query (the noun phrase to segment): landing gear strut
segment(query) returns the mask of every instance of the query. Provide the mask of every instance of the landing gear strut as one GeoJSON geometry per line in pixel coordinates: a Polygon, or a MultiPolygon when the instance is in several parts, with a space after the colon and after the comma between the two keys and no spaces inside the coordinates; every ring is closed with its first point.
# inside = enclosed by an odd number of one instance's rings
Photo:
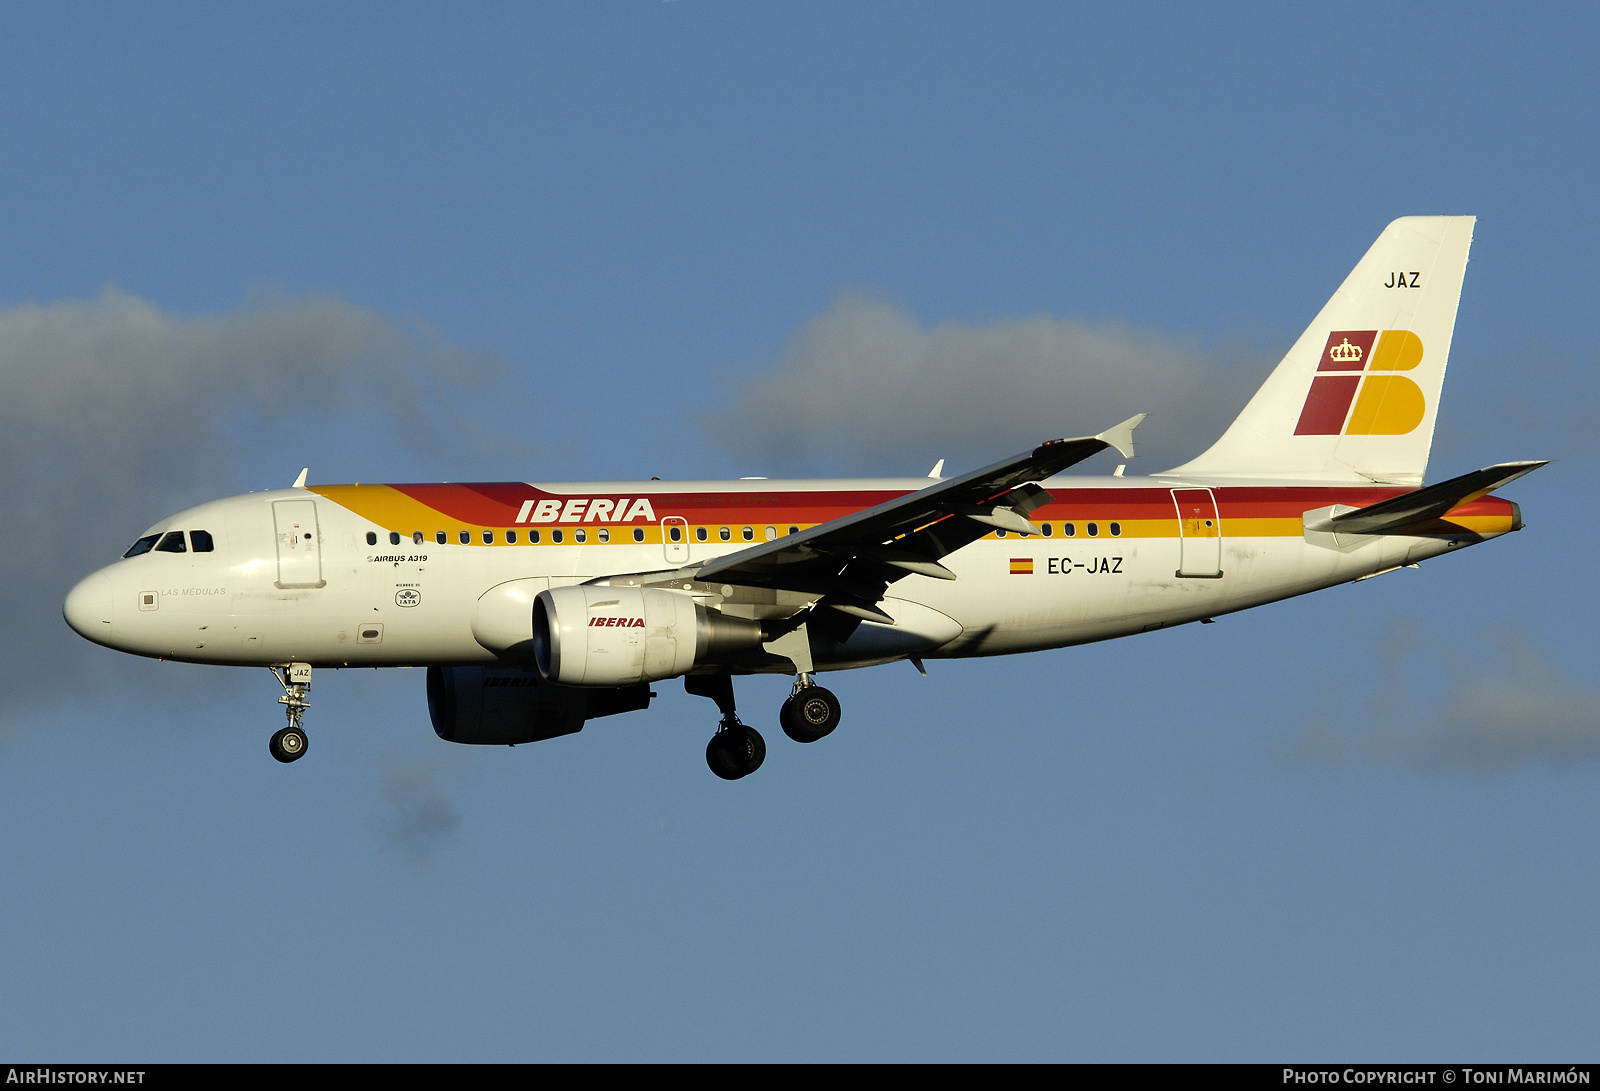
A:
{"type": "Polygon", "coordinates": [[[798,674],[792,693],[780,708],[779,719],[785,734],[797,742],[808,743],[817,741],[829,734],[839,725],[842,712],[839,700],[831,691],[816,684],[809,673],[798,674]]]}
{"type": "Polygon", "coordinates": [[[735,780],[747,776],[760,767],[766,755],[765,741],[759,732],[741,722],[736,715],[731,675],[723,673],[715,675],[685,676],[685,688],[690,694],[706,697],[715,701],[722,716],[717,732],[708,743],[706,755],[708,765],[714,774],[725,780],[735,780]]]}
{"type": "Polygon", "coordinates": [[[278,700],[285,708],[288,725],[272,735],[269,744],[269,750],[276,760],[283,763],[292,762],[303,756],[309,745],[301,721],[309,704],[308,694],[311,683],[312,667],[304,663],[292,663],[285,667],[271,668],[275,678],[280,682],[285,692],[278,700]]]}

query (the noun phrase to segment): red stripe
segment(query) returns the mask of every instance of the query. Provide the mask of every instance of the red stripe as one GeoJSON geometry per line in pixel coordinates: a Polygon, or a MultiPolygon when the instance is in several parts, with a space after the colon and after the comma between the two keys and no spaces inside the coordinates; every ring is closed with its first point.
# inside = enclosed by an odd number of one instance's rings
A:
{"type": "Polygon", "coordinates": [[[1314,380],[1295,430],[1295,435],[1336,435],[1340,434],[1360,380],[1359,376],[1317,376],[1314,380]]]}

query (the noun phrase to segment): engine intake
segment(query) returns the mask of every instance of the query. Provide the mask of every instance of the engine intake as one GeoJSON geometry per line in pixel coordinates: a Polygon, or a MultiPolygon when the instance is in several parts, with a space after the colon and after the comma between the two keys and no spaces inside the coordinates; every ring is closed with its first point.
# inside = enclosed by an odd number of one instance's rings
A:
{"type": "Polygon", "coordinates": [[[588,719],[647,708],[652,695],[645,684],[609,689],[577,689],[551,684],[535,673],[512,669],[436,666],[428,668],[426,686],[430,718],[437,736],[447,741],[469,744],[512,745],[543,740],[577,732],[588,719]]]}
{"type": "Polygon", "coordinates": [[[533,609],[534,658],[543,679],[563,685],[613,687],[680,676],[697,666],[726,656],[760,648],[764,635],[757,621],[729,616],[699,603],[687,594],[651,588],[619,588],[582,585],[545,590],[536,597],[533,609]]]}

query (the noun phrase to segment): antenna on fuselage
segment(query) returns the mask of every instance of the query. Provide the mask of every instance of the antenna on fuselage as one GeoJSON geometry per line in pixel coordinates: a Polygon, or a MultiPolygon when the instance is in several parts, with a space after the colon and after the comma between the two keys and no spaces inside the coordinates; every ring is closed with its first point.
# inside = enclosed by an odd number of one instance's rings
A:
{"type": "Polygon", "coordinates": [[[295,488],[305,488],[308,472],[308,467],[302,469],[292,485],[295,488]]]}

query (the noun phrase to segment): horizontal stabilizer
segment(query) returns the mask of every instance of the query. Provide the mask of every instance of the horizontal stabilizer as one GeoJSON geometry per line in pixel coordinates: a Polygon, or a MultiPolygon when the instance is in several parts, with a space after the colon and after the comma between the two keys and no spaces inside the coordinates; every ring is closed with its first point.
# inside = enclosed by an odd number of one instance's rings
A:
{"type": "Polygon", "coordinates": [[[1458,506],[1475,500],[1547,464],[1546,460],[1514,462],[1495,465],[1365,507],[1322,518],[1314,524],[1308,519],[1306,529],[1310,531],[1374,535],[1403,533],[1408,529],[1440,518],[1458,506]]]}

